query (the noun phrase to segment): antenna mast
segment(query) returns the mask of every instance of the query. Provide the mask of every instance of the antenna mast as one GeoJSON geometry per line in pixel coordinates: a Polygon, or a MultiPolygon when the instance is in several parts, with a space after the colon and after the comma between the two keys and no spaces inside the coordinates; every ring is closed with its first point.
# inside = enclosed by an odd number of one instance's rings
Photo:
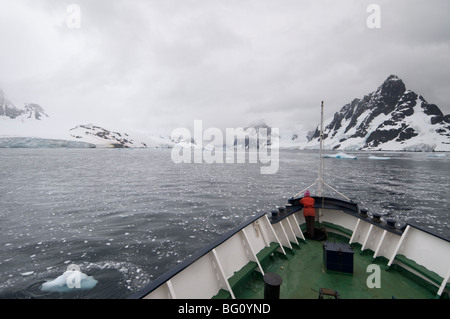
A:
{"type": "Polygon", "coordinates": [[[324,105],[323,107],[324,102],[322,100],[321,105],[321,114],[320,135],[320,145],[319,158],[318,179],[318,196],[322,197],[323,195],[323,186],[324,182],[323,177],[324,173],[323,144],[323,136],[324,126],[323,128],[324,122],[323,124],[324,116],[323,112],[324,108],[324,105]]]}
{"type": "MultiPolygon", "coordinates": [[[[320,143],[319,158],[318,177],[316,181],[302,191],[293,196],[296,197],[300,195],[308,189],[317,183],[318,185],[318,196],[322,198],[322,205],[323,203],[323,194],[324,186],[328,187],[343,197],[347,200],[350,201],[348,197],[341,193],[337,190],[324,182],[324,149],[323,145],[324,125],[324,115],[323,111],[324,109],[323,105],[324,103],[322,100],[321,105],[321,113],[320,136],[320,143]]],[[[319,215],[321,217],[321,210],[319,215]]]]}

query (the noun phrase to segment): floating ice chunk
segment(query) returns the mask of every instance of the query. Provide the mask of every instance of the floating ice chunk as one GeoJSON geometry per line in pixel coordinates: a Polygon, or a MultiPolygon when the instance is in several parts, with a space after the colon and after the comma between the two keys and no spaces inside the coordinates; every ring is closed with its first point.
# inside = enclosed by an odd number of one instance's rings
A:
{"type": "Polygon", "coordinates": [[[31,271],[23,273],[20,275],[25,276],[29,276],[35,273],[33,272],[35,271],[31,271]]]}
{"type": "Polygon", "coordinates": [[[128,269],[124,267],[122,267],[122,268],[118,270],[122,273],[128,273],[128,269]]]}
{"type": "Polygon", "coordinates": [[[388,160],[391,158],[389,157],[373,156],[369,156],[368,159],[375,160],[388,160]]]}
{"type": "Polygon", "coordinates": [[[429,155],[428,153],[426,157],[431,158],[443,158],[447,156],[445,153],[430,153],[429,155]]]}
{"type": "Polygon", "coordinates": [[[86,275],[80,271],[78,266],[74,265],[69,265],[66,271],[60,276],[55,279],[42,284],[41,289],[42,291],[51,292],[67,292],[72,291],[75,289],[91,289],[95,287],[98,281],[91,276],[86,275]]]}
{"type": "Polygon", "coordinates": [[[322,157],[326,158],[330,158],[347,159],[357,159],[357,157],[355,156],[350,155],[342,152],[335,154],[327,154],[322,157]]]}

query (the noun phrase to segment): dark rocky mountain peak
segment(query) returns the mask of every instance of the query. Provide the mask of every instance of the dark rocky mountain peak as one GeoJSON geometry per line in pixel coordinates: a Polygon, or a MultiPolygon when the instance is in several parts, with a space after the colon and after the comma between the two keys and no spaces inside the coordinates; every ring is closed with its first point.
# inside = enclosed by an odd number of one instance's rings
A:
{"type": "MultiPolygon", "coordinates": [[[[442,149],[442,144],[446,150],[450,144],[450,115],[444,115],[436,105],[428,103],[421,95],[407,89],[403,81],[397,75],[390,75],[375,91],[366,95],[361,99],[355,99],[341,108],[328,123],[324,129],[324,141],[333,149],[381,149],[385,146],[389,149],[404,149],[408,146],[412,148],[427,144],[429,149],[442,149]]],[[[308,143],[315,144],[319,141],[319,127],[313,133],[308,135],[308,143]]]]}
{"type": "Polygon", "coordinates": [[[6,96],[3,90],[0,88],[0,116],[7,117],[11,119],[15,119],[21,116],[25,115],[26,118],[32,118],[40,121],[43,117],[49,117],[45,111],[39,104],[31,103],[25,104],[24,108],[21,109],[16,107],[6,96]]]}

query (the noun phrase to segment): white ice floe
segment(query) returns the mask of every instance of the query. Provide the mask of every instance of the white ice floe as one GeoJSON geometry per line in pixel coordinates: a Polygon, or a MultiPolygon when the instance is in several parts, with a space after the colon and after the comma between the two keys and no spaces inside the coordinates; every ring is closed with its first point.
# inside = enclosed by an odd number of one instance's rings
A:
{"type": "Polygon", "coordinates": [[[92,289],[97,285],[98,281],[91,276],[89,276],[81,272],[78,267],[71,267],[71,264],[64,273],[60,276],[55,279],[42,284],[41,289],[42,291],[51,292],[66,292],[73,291],[77,289],[92,289]]]}
{"type": "Polygon", "coordinates": [[[390,157],[374,156],[369,156],[368,159],[373,160],[389,160],[390,158],[390,157]]]}
{"type": "Polygon", "coordinates": [[[25,276],[29,276],[35,273],[33,272],[35,271],[31,271],[23,273],[20,275],[25,276]]]}
{"type": "Polygon", "coordinates": [[[326,158],[330,158],[345,159],[357,159],[357,157],[355,156],[350,155],[342,152],[335,154],[327,154],[322,157],[326,158]]]}

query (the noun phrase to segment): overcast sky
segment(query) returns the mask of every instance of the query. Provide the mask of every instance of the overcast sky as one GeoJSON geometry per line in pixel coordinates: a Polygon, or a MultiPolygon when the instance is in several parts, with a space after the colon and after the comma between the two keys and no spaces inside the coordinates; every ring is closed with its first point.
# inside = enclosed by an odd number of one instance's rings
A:
{"type": "Polygon", "coordinates": [[[145,131],[170,131],[177,127],[191,127],[196,119],[203,120],[204,127],[235,128],[262,119],[274,127],[314,128],[320,120],[320,101],[325,100],[325,116],[329,117],[347,103],[374,90],[391,74],[397,74],[409,88],[424,96],[427,101],[438,105],[445,114],[450,113],[450,0],[398,0],[392,1],[338,0],[322,1],[312,0],[122,0],[0,0],[0,86],[12,102],[21,107],[27,101],[42,105],[52,117],[76,121],[80,124],[94,123],[112,129],[128,127],[145,131]],[[367,12],[368,5],[373,3],[380,6],[380,28],[369,29],[366,21],[373,12],[367,12]],[[76,4],[80,9],[79,29],[74,22],[70,4],[76,4]]]}

